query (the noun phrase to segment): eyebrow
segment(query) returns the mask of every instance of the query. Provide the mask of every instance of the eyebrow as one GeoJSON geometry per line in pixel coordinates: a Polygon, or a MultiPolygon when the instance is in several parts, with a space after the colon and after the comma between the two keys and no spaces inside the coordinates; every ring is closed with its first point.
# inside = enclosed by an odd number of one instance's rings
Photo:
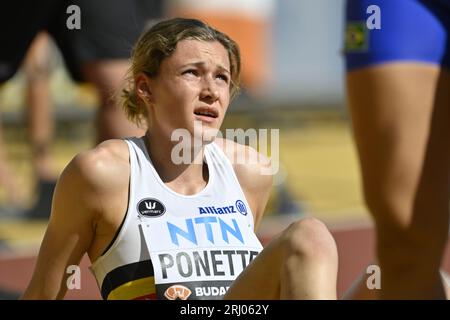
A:
{"type": "MultiPolygon", "coordinates": [[[[203,67],[207,64],[206,63],[202,61],[198,61],[198,62],[187,63],[187,64],[182,65],[182,68],[189,66],[203,67]]],[[[221,65],[216,65],[218,69],[227,73],[230,74],[230,71],[228,69],[221,65]]]]}

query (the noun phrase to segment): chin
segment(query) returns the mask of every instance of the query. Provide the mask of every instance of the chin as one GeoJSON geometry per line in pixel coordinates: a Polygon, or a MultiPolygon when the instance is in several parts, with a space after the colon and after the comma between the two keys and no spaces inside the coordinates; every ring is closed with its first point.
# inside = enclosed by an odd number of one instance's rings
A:
{"type": "Polygon", "coordinates": [[[212,143],[215,139],[216,138],[218,133],[218,129],[214,128],[203,128],[203,130],[199,132],[197,131],[194,136],[196,140],[200,142],[202,146],[203,145],[206,145],[212,143]]]}
{"type": "Polygon", "coordinates": [[[208,144],[214,141],[217,136],[219,132],[219,129],[215,126],[210,125],[200,122],[196,122],[194,126],[194,131],[193,129],[195,140],[199,139],[203,146],[203,144],[208,144]]]}

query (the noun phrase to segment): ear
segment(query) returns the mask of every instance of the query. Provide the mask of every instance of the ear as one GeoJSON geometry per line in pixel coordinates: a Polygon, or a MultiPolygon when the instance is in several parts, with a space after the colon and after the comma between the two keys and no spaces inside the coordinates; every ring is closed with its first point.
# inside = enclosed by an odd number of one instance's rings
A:
{"type": "Polygon", "coordinates": [[[150,81],[149,77],[145,74],[144,73],[140,73],[136,78],[135,80],[136,92],[140,99],[142,99],[147,105],[147,103],[151,103],[153,102],[153,98],[151,90],[150,81]]]}

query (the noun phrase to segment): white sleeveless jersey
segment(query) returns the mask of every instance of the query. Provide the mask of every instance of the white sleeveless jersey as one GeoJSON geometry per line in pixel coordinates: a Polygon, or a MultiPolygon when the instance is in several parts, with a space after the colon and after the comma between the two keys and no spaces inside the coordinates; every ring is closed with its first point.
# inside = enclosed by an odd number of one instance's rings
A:
{"type": "Polygon", "coordinates": [[[184,195],[176,193],[163,183],[151,162],[143,138],[130,138],[125,140],[129,148],[131,169],[128,208],[124,219],[112,243],[105,253],[96,260],[91,267],[104,299],[221,299],[232,282],[263,248],[254,232],[253,216],[230,162],[219,146],[213,143],[206,146],[204,159],[208,166],[209,178],[206,188],[194,195],[184,195]]]}

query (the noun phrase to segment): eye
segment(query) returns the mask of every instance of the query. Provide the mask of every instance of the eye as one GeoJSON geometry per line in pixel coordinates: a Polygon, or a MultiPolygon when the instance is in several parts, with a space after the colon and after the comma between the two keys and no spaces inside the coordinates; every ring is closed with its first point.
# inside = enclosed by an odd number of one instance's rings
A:
{"type": "Polygon", "coordinates": [[[222,80],[227,83],[228,83],[228,76],[224,74],[218,74],[217,77],[218,78],[222,80]]]}
{"type": "Polygon", "coordinates": [[[191,75],[198,76],[198,71],[194,69],[189,69],[187,70],[182,73],[183,75],[186,74],[191,75]]]}

